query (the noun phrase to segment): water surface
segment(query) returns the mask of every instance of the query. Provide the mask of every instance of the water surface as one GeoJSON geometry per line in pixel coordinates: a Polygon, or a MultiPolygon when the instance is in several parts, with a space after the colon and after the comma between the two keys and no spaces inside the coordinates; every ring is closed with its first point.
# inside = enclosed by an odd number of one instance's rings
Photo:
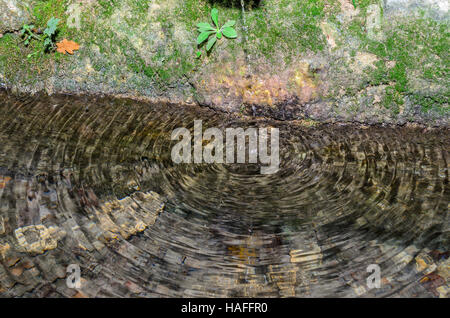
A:
{"type": "Polygon", "coordinates": [[[136,101],[67,96],[13,96],[3,91],[0,95],[0,249],[2,256],[0,271],[0,295],[5,296],[47,297],[110,296],[133,297],[185,297],[189,296],[236,297],[248,296],[279,297],[387,297],[391,296],[438,297],[448,285],[449,215],[448,130],[323,125],[315,127],[307,127],[296,122],[278,122],[259,119],[243,119],[192,106],[141,103],[136,101]],[[193,129],[194,119],[202,119],[204,127],[276,127],[280,129],[280,170],[274,175],[261,175],[257,164],[173,164],[170,154],[175,141],[170,140],[171,131],[179,126],[193,129]],[[66,286],[66,266],[77,263],[81,267],[82,287],[77,291],[66,286]],[[371,264],[379,264],[383,283],[379,289],[368,289],[366,268],[371,264]]]}

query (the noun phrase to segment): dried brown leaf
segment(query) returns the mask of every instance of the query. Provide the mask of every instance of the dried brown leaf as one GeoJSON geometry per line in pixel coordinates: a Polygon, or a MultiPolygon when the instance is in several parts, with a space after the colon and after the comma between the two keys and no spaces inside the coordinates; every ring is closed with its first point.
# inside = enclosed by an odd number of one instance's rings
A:
{"type": "Polygon", "coordinates": [[[68,41],[67,39],[63,39],[63,40],[57,43],[56,42],[57,48],[57,52],[64,54],[68,53],[72,55],[73,54],[75,50],[79,50],[80,46],[76,42],[72,41],[68,41]]]}

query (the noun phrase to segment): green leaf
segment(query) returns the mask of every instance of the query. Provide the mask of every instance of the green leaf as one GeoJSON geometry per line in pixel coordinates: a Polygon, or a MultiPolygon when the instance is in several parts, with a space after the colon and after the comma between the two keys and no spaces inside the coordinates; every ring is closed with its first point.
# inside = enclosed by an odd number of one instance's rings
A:
{"type": "Polygon", "coordinates": [[[218,22],[218,10],[215,8],[213,8],[211,12],[211,17],[216,26],[219,27],[218,22]]]}
{"type": "Polygon", "coordinates": [[[228,21],[223,25],[222,29],[225,28],[234,26],[236,22],[235,20],[230,20],[228,21]]]}
{"type": "Polygon", "coordinates": [[[56,18],[52,17],[47,23],[47,27],[44,31],[44,34],[48,36],[48,37],[52,37],[55,33],[57,28],[57,26],[60,20],[56,18]]]}
{"type": "Polygon", "coordinates": [[[203,32],[214,32],[218,31],[216,29],[212,29],[212,30],[208,28],[209,29],[200,28],[199,27],[198,32],[202,33],[203,32]]]}
{"type": "Polygon", "coordinates": [[[222,32],[220,31],[219,30],[216,34],[217,39],[221,39],[222,37],[222,32]]]}
{"type": "Polygon", "coordinates": [[[22,35],[26,33],[27,32],[32,33],[32,29],[34,28],[34,25],[28,25],[26,24],[23,26],[22,33],[23,31],[22,35]]]}
{"type": "Polygon", "coordinates": [[[50,38],[46,38],[44,41],[44,46],[46,47],[51,46],[52,42],[50,38]]]}
{"type": "Polygon", "coordinates": [[[196,57],[199,58],[200,58],[202,53],[199,51],[196,52],[196,57]]]}
{"type": "Polygon", "coordinates": [[[199,23],[198,22],[197,27],[200,29],[204,31],[211,30],[209,31],[213,31],[216,29],[208,23],[204,22],[201,23],[199,23]]]}
{"type": "Polygon", "coordinates": [[[60,19],[53,17],[47,22],[47,26],[52,28],[56,28],[56,27],[58,24],[60,20],[60,19]]]}
{"type": "Polygon", "coordinates": [[[224,36],[226,36],[228,38],[236,38],[237,36],[237,34],[234,28],[230,27],[225,27],[227,28],[223,28],[222,32],[224,36]]]}
{"type": "Polygon", "coordinates": [[[201,44],[202,43],[207,39],[208,39],[209,35],[215,32],[216,31],[208,31],[204,32],[200,33],[200,34],[197,39],[197,45],[201,44]]]}
{"type": "Polygon", "coordinates": [[[217,38],[215,37],[211,37],[209,41],[208,42],[206,47],[207,51],[210,51],[213,46],[216,42],[217,38]]]}

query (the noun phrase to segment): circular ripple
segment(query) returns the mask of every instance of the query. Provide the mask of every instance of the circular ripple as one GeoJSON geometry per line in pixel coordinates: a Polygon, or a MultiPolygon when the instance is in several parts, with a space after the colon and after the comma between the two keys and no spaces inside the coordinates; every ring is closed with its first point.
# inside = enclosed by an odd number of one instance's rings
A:
{"type": "Polygon", "coordinates": [[[288,296],[303,297],[394,296],[430,297],[442,295],[448,287],[449,205],[448,168],[449,130],[426,131],[419,129],[340,126],[305,127],[295,122],[248,121],[199,108],[166,104],[147,104],[134,101],[66,96],[52,97],[16,97],[1,91],[0,153],[0,294],[7,296],[128,297],[183,296],[288,296]],[[185,127],[192,131],[195,119],[203,120],[203,127],[275,127],[280,129],[280,171],[271,175],[261,175],[258,164],[173,164],[170,155],[175,142],[169,139],[174,128],[185,127]],[[80,265],[83,285],[78,289],[67,288],[66,267],[71,264],[80,265]],[[383,283],[380,289],[371,289],[366,285],[367,267],[371,264],[379,264],[383,283]]]}

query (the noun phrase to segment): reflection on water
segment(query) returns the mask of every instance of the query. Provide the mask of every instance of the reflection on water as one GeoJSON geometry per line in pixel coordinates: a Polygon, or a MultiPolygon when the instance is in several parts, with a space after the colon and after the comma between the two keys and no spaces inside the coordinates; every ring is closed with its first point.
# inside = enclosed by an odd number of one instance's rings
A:
{"type": "Polygon", "coordinates": [[[70,297],[139,296],[143,297],[174,296],[266,296],[323,297],[372,296],[445,297],[449,287],[449,221],[448,130],[425,131],[421,129],[336,126],[305,127],[295,123],[248,121],[199,108],[173,105],[153,105],[126,100],[62,97],[12,97],[0,92],[0,295],[5,296],[66,296],[70,297]],[[260,175],[258,165],[227,164],[173,164],[170,157],[171,147],[177,142],[169,140],[172,130],[178,127],[193,129],[194,119],[202,119],[204,127],[276,127],[280,129],[280,170],[274,175],[260,175]],[[82,287],[76,291],[66,286],[66,267],[71,264],[81,265],[82,287]],[[381,288],[369,289],[366,283],[370,263],[381,267],[381,288]]]}

